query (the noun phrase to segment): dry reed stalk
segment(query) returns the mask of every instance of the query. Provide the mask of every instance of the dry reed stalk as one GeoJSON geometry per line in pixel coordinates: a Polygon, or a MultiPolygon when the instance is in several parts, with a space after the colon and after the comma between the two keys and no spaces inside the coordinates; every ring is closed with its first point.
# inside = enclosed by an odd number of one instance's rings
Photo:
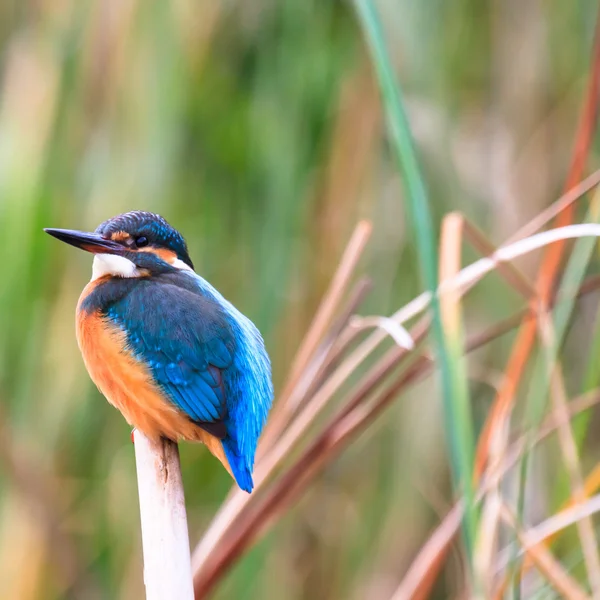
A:
{"type": "MultiPolygon", "coordinates": [[[[581,504],[577,504],[573,498],[571,498],[562,505],[558,512],[546,520],[547,526],[550,527],[550,523],[555,519],[559,520],[563,518],[567,520],[571,510],[581,511],[593,499],[587,500],[581,504]]],[[[594,390],[579,398],[574,400],[569,403],[570,417],[581,412],[580,407],[584,402],[587,406],[584,409],[594,405],[600,400],[598,390],[594,390]]],[[[584,489],[585,495],[589,498],[597,493],[600,488],[600,464],[597,464],[588,475],[584,482],[584,489]]],[[[552,543],[555,540],[557,533],[562,528],[558,527],[555,532],[544,532],[539,534],[542,538],[540,542],[552,543]]],[[[526,560],[521,571],[524,573],[532,566],[526,560]]],[[[542,523],[535,527],[536,533],[542,525],[542,523]]]]}
{"type": "MultiPolygon", "coordinates": [[[[412,562],[397,590],[394,600],[402,599],[421,600],[427,598],[435,582],[460,525],[463,510],[462,502],[458,502],[435,529],[412,562]],[[457,511],[461,514],[457,517],[457,511]]],[[[531,305],[526,309],[508,318],[482,334],[472,338],[466,349],[467,352],[477,347],[515,327],[527,319],[535,322],[536,318],[535,307],[531,305]]],[[[572,415],[591,407],[598,401],[596,391],[573,401],[569,407],[572,415]]],[[[504,469],[508,469],[518,461],[525,446],[525,439],[521,438],[516,448],[511,448],[508,454],[509,458],[504,461],[504,469]]],[[[578,293],[578,297],[595,289],[600,285],[600,279],[596,276],[592,276],[583,283],[578,293]]],[[[550,419],[541,426],[538,436],[541,440],[554,430],[550,419]]],[[[596,479],[600,489],[600,468],[596,479]]],[[[493,418],[493,414],[489,413],[487,420],[493,418]]]]}
{"type": "MultiPolygon", "coordinates": [[[[568,405],[566,414],[562,411],[558,415],[556,411],[551,412],[545,419],[533,439],[533,445],[537,444],[553,433],[563,425],[565,421],[570,421],[577,415],[585,411],[590,409],[600,403],[600,390],[596,389],[572,400],[568,405]]],[[[528,435],[524,434],[513,442],[504,455],[503,460],[495,469],[491,468],[486,471],[485,475],[482,479],[481,487],[486,489],[488,479],[504,475],[508,469],[513,467],[524,453],[528,442],[528,435]]],[[[586,495],[593,494],[600,485],[600,479],[598,479],[596,488],[588,487],[585,488],[586,495]]]]}
{"type": "Polygon", "coordinates": [[[504,243],[511,243],[532,235],[541,229],[568,208],[573,205],[585,195],[597,187],[600,183],[600,169],[593,172],[579,183],[561,196],[548,207],[534,217],[504,243]]]}
{"type": "MultiPolygon", "coordinates": [[[[469,223],[460,213],[452,213],[443,218],[439,257],[440,271],[440,287],[444,288],[444,283],[456,277],[461,267],[461,249],[463,236],[483,255],[495,255],[498,251],[476,227],[469,223]]],[[[500,521],[500,509],[502,502],[499,489],[499,478],[495,478],[484,504],[476,544],[474,571],[475,581],[475,590],[490,595],[493,585],[491,570],[492,562],[500,521]]],[[[457,289],[442,294],[440,299],[444,326],[447,335],[459,340],[461,335],[460,299],[461,295],[457,289]]],[[[498,270],[508,283],[528,300],[535,296],[535,291],[526,279],[512,263],[499,263],[498,270]]],[[[509,428],[506,422],[505,427],[497,429],[491,444],[491,450],[496,462],[500,462],[508,440],[509,428]]]]}
{"type": "MultiPolygon", "coordinates": [[[[516,266],[511,263],[500,263],[498,266],[498,273],[503,276],[509,285],[519,293],[527,300],[531,299],[535,294],[535,290],[525,276],[516,266]]],[[[462,228],[464,233],[464,237],[468,240],[473,248],[478,251],[481,256],[491,256],[498,250],[485,236],[478,228],[461,214],[458,213],[462,221],[462,228]]],[[[517,241],[526,237],[530,237],[531,233],[511,241],[517,241]]],[[[598,174],[598,183],[600,183],[600,171],[598,174]]]]}
{"type": "MultiPolygon", "coordinates": [[[[530,530],[534,539],[539,537],[539,543],[552,544],[563,528],[555,523],[566,525],[576,522],[571,518],[572,510],[577,514],[582,514],[582,511],[587,510],[586,515],[590,515],[597,510],[594,507],[598,499],[594,498],[577,505],[572,497],[554,515],[530,530]]],[[[568,403],[568,420],[600,402],[600,394],[598,390],[592,390],[568,403]]],[[[535,437],[534,444],[538,442],[557,429],[564,420],[564,416],[556,418],[554,412],[546,418],[535,437]]],[[[600,488],[600,464],[597,464],[584,480],[584,494],[588,498],[594,495],[600,488]]],[[[526,444],[526,435],[513,444],[513,452],[510,462],[515,463],[518,457],[522,454],[526,444]]],[[[498,586],[494,595],[494,600],[499,600],[503,598],[510,581],[510,573],[507,573],[498,586]]],[[[521,580],[534,565],[530,559],[526,557],[520,569],[521,580]]],[[[503,571],[504,566],[496,567],[497,572],[503,571]]]]}
{"type": "MultiPolygon", "coordinates": [[[[399,598],[409,598],[413,600],[422,600],[427,597],[432,585],[431,573],[439,570],[448,551],[453,538],[447,536],[454,527],[453,537],[458,531],[461,515],[457,520],[456,510],[462,515],[463,505],[460,501],[446,515],[417,555],[399,587],[399,598]]],[[[478,495],[480,498],[502,477],[516,464],[523,454],[527,445],[527,436],[524,435],[511,444],[502,461],[492,470],[488,469],[482,481],[478,495]]],[[[600,390],[595,389],[569,402],[567,419],[569,420],[600,403],[600,390]]],[[[536,445],[558,429],[565,420],[565,414],[558,415],[554,412],[546,417],[532,443],[536,445]]],[[[590,495],[600,488],[600,464],[585,480],[594,483],[584,490],[590,495]]],[[[494,597],[501,598],[500,591],[504,589],[508,583],[507,577],[494,597]]],[[[533,562],[525,557],[524,570],[533,567],[533,562]]],[[[521,319],[516,316],[511,320],[515,327],[521,319]]]]}
{"type": "MultiPolygon", "coordinates": [[[[546,546],[567,528],[577,524],[581,519],[588,518],[600,511],[600,493],[581,503],[560,511],[550,517],[527,530],[528,546],[522,550],[523,555],[528,548],[541,545],[546,546]]],[[[500,573],[505,570],[508,565],[508,548],[504,548],[499,554],[501,558],[495,566],[495,572],[500,573]]],[[[509,578],[507,575],[498,587],[495,597],[502,597],[502,591],[507,589],[509,578]]],[[[535,566],[531,559],[526,557],[522,571],[527,571],[535,566]]]]}
{"type": "MultiPolygon", "coordinates": [[[[448,282],[456,278],[461,269],[461,258],[462,240],[465,220],[460,213],[450,213],[444,217],[442,224],[439,260],[439,276],[440,288],[444,288],[448,282]]],[[[447,292],[441,294],[440,301],[443,326],[447,336],[455,338],[460,337],[460,332],[462,328],[460,310],[460,291],[455,287],[450,287],[447,292]]]]}
{"type": "Polygon", "coordinates": [[[463,502],[457,502],[421,548],[413,561],[409,570],[403,578],[390,600],[422,600],[427,597],[430,590],[428,586],[424,587],[423,583],[427,581],[428,575],[434,567],[441,569],[453,541],[460,526],[464,511],[464,506],[463,502]]]}
{"type": "MultiPolygon", "coordinates": [[[[491,409],[492,418],[486,421],[486,427],[482,433],[476,456],[476,475],[481,474],[487,457],[489,440],[497,421],[503,422],[511,411],[519,384],[530,356],[536,337],[536,322],[522,323],[513,346],[513,350],[506,367],[503,383],[491,409]]],[[[597,17],[589,81],[584,104],[575,138],[575,146],[564,190],[565,194],[571,192],[582,179],[592,142],[597,120],[598,104],[600,100],[600,12],[597,17]]],[[[563,242],[547,250],[540,268],[536,284],[538,299],[542,306],[547,306],[551,298],[565,246],[563,242]]],[[[556,225],[560,227],[572,223],[574,215],[574,203],[566,203],[563,208],[556,217],[556,225]]]]}
{"type": "MultiPolygon", "coordinates": [[[[325,382],[301,413],[290,425],[272,449],[259,464],[256,471],[256,481],[259,486],[270,476],[292,449],[329,400],[351,374],[367,357],[386,335],[377,330],[363,342],[342,363],[325,382]]],[[[439,293],[445,293],[454,288],[463,289],[494,269],[499,262],[511,260],[516,257],[564,237],[580,237],[584,235],[599,236],[600,226],[590,224],[574,226],[542,233],[507,247],[500,248],[492,257],[482,259],[465,268],[454,279],[445,281],[439,293]]],[[[225,505],[194,554],[194,569],[196,581],[213,580],[210,572],[214,568],[208,565],[224,562],[216,551],[217,544],[236,519],[240,517],[248,502],[238,494],[234,494],[225,505]]],[[[428,306],[429,294],[423,294],[395,314],[394,318],[401,322],[419,313],[428,306]]]]}
{"type": "Polygon", "coordinates": [[[335,316],[352,278],[372,232],[372,224],[367,221],[359,221],[343,254],[337,269],[305,337],[302,342],[292,364],[289,376],[278,401],[273,410],[267,427],[260,445],[259,456],[272,446],[275,440],[279,437],[298,407],[300,400],[299,395],[295,392],[302,374],[307,368],[318,346],[335,316]]]}
{"type": "MultiPolygon", "coordinates": [[[[304,429],[296,427],[292,435],[285,428],[294,412],[285,406],[292,393],[297,393],[299,382],[294,388],[287,384],[288,395],[283,395],[273,410],[257,452],[257,472],[255,476],[255,490],[252,497],[234,488],[218,512],[192,555],[193,569],[195,573],[213,553],[218,542],[225,534],[229,526],[242,515],[247,506],[256,495],[263,481],[276,466],[285,452],[281,452],[282,444],[285,449],[295,443],[304,429]],[[285,431],[285,440],[279,439],[285,431]]],[[[301,346],[317,350],[319,342],[327,335],[327,324],[325,316],[333,317],[334,310],[340,303],[363,252],[371,232],[371,224],[362,220],[357,226],[345,250],[339,266],[334,276],[335,284],[330,286],[318,312],[322,316],[312,324],[301,346]]],[[[299,351],[299,358],[296,359],[297,369],[304,365],[304,370],[309,370],[311,377],[304,389],[305,394],[326,365],[329,352],[325,351],[306,365],[305,351],[299,351]]],[[[302,420],[304,428],[314,420],[330,397],[317,394],[311,400],[310,406],[305,406],[296,420],[302,420]]],[[[356,291],[355,302],[361,301],[368,287],[364,282],[356,291]]],[[[329,324],[329,328],[339,335],[341,326],[346,325],[346,320],[339,323],[329,324]]],[[[330,339],[327,349],[331,351],[335,339],[330,339]]]]}
{"type": "Polygon", "coordinates": [[[578,504],[573,504],[568,508],[557,513],[533,527],[529,528],[528,533],[531,544],[535,545],[540,544],[555,537],[556,535],[584,518],[588,518],[594,514],[600,512],[600,493],[578,504]]]}
{"type": "Polygon", "coordinates": [[[545,546],[532,544],[530,538],[530,534],[521,530],[514,515],[510,511],[507,506],[503,504],[501,510],[502,518],[509,526],[513,528],[523,548],[524,553],[528,556],[538,569],[544,576],[561,595],[569,600],[591,600],[585,592],[579,585],[553,556],[545,546]]]}
{"type": "MultiPolygon", "coordinates": [[[[339,366],[332,375],[317,392],[312,401],[314,407],[309,413],[300,415],[302,422],[302,427],[298,427],[292,436],[287,437],[294,443],[307,425],[312,422],[320,410],[354,369],[361,363],[387,335],[377,330],[339,366]]],[[[219,540],[236,519],[240,517],[249,500],[234,492],[222,507],[194,554],[195,572],[213,551],[219,540]]],[[[412,317],[425,308],[429,302],[426,294],[416,300],[411,307],[406,307],[393,316],[399,321],[412,317]]],[[[562,202],[573,202],[573,194],[586,191],[598,183],[597,179],[590,177],[576,190],[558,200],[562,202]]],[[[290,448],[290,444],[284,444],[282,449],[264,471],[265,476],[271,472],[290,448]]],[[[501,261],[495,260],[489,266],[489,271],[497,266],[501,261]]],[[[340,338],[348,337],[348,333],[342,331],[340,338]]],[[[264,477],[259,477],[258,483],[264,480],[264,477]]],[[[470,283],[478,279],[476,276],[470,283]]],[[[354,333],[349,331],[350,337],[354,333]]]]}
{"type": "MultiPolygon", "coordinates": [[[[483,471],[487,459],[488,445],[492,435],[492,428],[503,424],[510,412],[508,400],[514,395],[515,386],[510,385],[520,379],[529,350],[521,355],[517,353],[518,343],[517,339],[506,372],[513,375],[513,380],[505,383],[498,393],[484,426],[477,448],[474,477],[479,478],[483,471]]],[[[507,241],[510,243],[531,235],[556,217],[571,209],[577,200],[600,184],[600,170],[596,170],[584,180],[569,187],[565,193],[549,207],[535,217],[507,241]]],[[[436,579],[443,562],[441,557],[445,557],[448,548],[437,548],[433,556],[429,554],[429,546],[424,554],[420,552],[408,571],[408,575],[418,572],[424,562],[430,557],[429,570],[426,577],[419,581],[419,587],[411,597],[421,599],[426,598],[436,579]]],[[[598,98],[597,82],[600,75],[600,64],[598,54],[598,34],[596,38],[591,83],[588,90],[586,106],[591,106],[591,98],[598,98]]],[[[535,324],[536,307],[532,305],[529,310],[524,311],[524,317],[535,324]]],[[[408,585],[416,585],[412,578],[408,580],[408,585]]],[[[576,143],[578,149],[583,144],[576,143]]],[[[580,130],[579,138],[584,135],[580,130]]],[[[572,173],[575,166],[575,161],[572,166],[572,173]]],[[[446,542],[451,543],[451,539],[446,542]]]]}
{"type": "MultiPolygon", "coordinates": [[[[378,409],[372,409],[361,404],[368,396],[374,385],[378,385],[384,375],[383,371],[394,366],[390,360],[382,366],[379,362],[369,374],[368,381],[359,386],[355,396],[332,418],[330,422],[295,462],[248,510],[232,532],[199,569],[195,571],[195,584],[196,599],[205,597],[230,565],[283,509],[291,504],[304,491],[311,480],[344,449],[349,440],[375,419],[384,407],[388,405],[398,392],[398,385],[393,385],[383,393],[385,401],[379,403],[378,409]]],[[[412,336],[417,340],[423,336],[427,328],[426,323],[421,323],[418,330],[412,332],[412,336]]],[[[401,388],[411,380],[403,379],[399,384],[401,388]]],[[[406,354],[405,350],[398,349],[400,353],[406,354]]]]}
{"type": "MultiPolygon", "coordinates": [[[[243,520],[237,523],[233,536],[225,539],[201,570],[195,570],[195,582],[196,598],[201,598],[206,596],[231,564],[274,520],[279,514],[299,497],[311,480],[347,446],[351,439],[366,429],[401,392],[433,370],[433,365],[426,355],[421,356],[395,381],[367,406],[361,404],[369,395],[373,384],[385,377],[385,369],[395,366],[390,353],[387,363],[379,362],[363,381],[356,393],[308,448],[274,485],[265,492],[265,496],[259,496],[258,504],[250,507],[243,520]]],[[[523,320],[523,313],[519,313],[478,335],[472,336],[466,345],[467,353],[480,347],[518,325],[523,320]]],[[[580,295],[600,288],[600,277],[593,277],[586,281],[580,291],[580,295]]],[[[578,409],[583,410],[594,404],[587,396],[573,405],[578,409]]],[[[418,331],[413,330],[412,334],[418,341],[426,331],[426,321],[422,321],[418,331]]],[[[420,555],[421,563],[414,567],[431,566],[431,556],[420,555]]],[[[450,530],[455,524],[454,535],[460,524],[460,519],[450,524],[444,520],[442,529],[450,530]]],[[[434,560],[441,561],[450,546],[446,545],[440,548],[434,560]]],[[[448,545],[450,541],[443,534],[435,538],[432,548],[441,541],[448,545]]],[[[504,465],[505,471],[519,459],[519,453],[511,452],[513,463],[504,465]]],[[[415,586],[417,578],[413,570],[409,583],[415,586]]],[[[418,589],[415,596],[404,596],[408,598],[423,598],[418,589]]],[[[395,346],[390,351],[405,352],[395,346]]],[[[399,593],[406,589],[401,585],[399,593]]]]}
{"type": "MultiPolygon", "coordinates": [[[[432,585],[431,574],[439,571],[459,528],[465,504],[459,500],[445,516],[419,551],[393,597],[393,600],[422,600],[428,596],[432,585]]],[[[503,477],[518,461],[526,449],[527,438],[525,435],[512,443],[501,462],[492,473],[487,473],[480,486],[478,497],[483,498],[499,478],[503,477]]],[[[593,390],[572,401],[569,405],[569,420],[600,403],[600,390],[593,390]]],[[[540,442],[558,429],[565,417],[551,413],[544,421],[533,442],[534,445],[540,442]]],[[[517,326],[521,319],[517,317],[513,319],[513,327],[517,326]]],[[[531,560],[526,558],[525,563],[533,567],[531,560]]],[[[600,468],[598,469],[598,485],[600,489],[600,468]]],[[[590,494],[593,490],[585,490],[590,494]]]]}
{"type": "Polygon", "coordinates": [[[155,442],[150,440],[136,429],[133,434],[134,440],[141,520],[144,566],[144,579],[147,600],[193,600],[194,596],[192,579],[189,542],[183,485],[177,444],[165,439],[155,442]]]}
{"type": "MultiPolygon", "coordinates": [[[[550,393],[554,406],[554,410],[561,419],[561,425],[558,430],[560,446],[566,468],[569,476],[572,498],[578,503],[585,501],[586,497],[577,445],[568,418],[568,401],[559,361],[551,361],[555,364],[549,364],[550,388],[550,393]]],[[[600,558],[597,547],[597,543],[591,518],[585,517],[577,522],[577,528],[583,552],[588,577],[594,597],[600,597],[600,558]]],[[[537,320],[541,339],[549,355],[554,355],[556,343],[551,321],[547,313],[541,313],[537,320]]]]}

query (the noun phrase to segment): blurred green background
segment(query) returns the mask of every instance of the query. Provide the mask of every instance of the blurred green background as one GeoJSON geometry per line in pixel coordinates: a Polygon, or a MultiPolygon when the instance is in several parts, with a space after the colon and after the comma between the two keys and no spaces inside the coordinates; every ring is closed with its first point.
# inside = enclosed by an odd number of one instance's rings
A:
{"type": "MultiPolygon", "coordinates": [[[[377,89],[351,2],[324,0],[137,1],[133,0],[6,0],[0,4],[0,480],[0,599],[143,598],[141,547],[134,459],[127,423],[101,397],[86,374],[74,337],[74,311],[78,296],[90,276],[91,258],[43,235],[43,226],[91,229],[110,216],[136,208],[159,212],[186,236],[197,270],[259,325],[273,359],[275,387],[279,387],[358,218],[372,219],[375,231],[360,270],[370,274],[375,286],[360,312],[387,315],[421,291],[412,232],[405,226],[401,184],[386,144],[377,89]]],[[[498,244],[558,195],[567,169],[585,84],[597,5],[590,0],[382,0],[378,2],[393,60],[405,90],[409,115],[431,193],[436,222],[449,210],[461,210],[498,244]]],[[[301,502],[236,566],[216,592],[216,598],[389,598],[419,545],[451,499],[436,382],[428,382],[400,400],[316,482],[301,502]]],[[[182,455],[192,545],[199,537],[231,486],[227,473],[201,446],[184,445],[182,455]]],[[[475,411],[481,418],[492,397],[510,339],[503,339],[475,355],[470,365],[475,411]]],[[[519,307],[517,295],[493,277],[468,298],[468,327],[478,327],[519,307]]],[[[570,380],[578,383],[577,348],[587,343],[595,302],[583,302],[566,354],[570,380]]],[[[455,585],[452,559],[438,590],[439,598],[450,597],[455,585]]],[[[533,274],[536,261],[528,258],[520,266],[533,274]]]]}

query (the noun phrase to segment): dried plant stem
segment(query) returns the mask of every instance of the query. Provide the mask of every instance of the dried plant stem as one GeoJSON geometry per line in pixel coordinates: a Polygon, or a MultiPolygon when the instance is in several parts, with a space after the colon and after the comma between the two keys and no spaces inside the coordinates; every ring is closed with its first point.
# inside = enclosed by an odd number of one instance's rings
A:
{"type": "MultiPolygon", "coordinates": [[[[394,595],[392,600],[421,600],[427,597],[433,583],[434,577],[441,567],[459,528],[464,509],[464,502],[458,501],[444,517],[418,553],[394,595]]],[[[591,514],[600,510],[600,499],[597,507],[595,497],[584,504],[569,508],[531,529],[528,543],[535,544],[540,543],[561,529],[574,522],[574,514],[591,514]]],[[[532,444],[537,444],[556,431],[567,417],[570,420],[582,412],[591,408],[600,402],[600,390],[593,390],[570,402],[568,417],[563,414],[558,415],[554,412],[546,418],[532,444]]],[[[489,465],[493,472],[486,473],[478,491],[477,500],[481,500],[518,461],[528,447],[527,435],[514,441],[501,462],[497,466],[489,465]]],[[[533,565],[530,559],[525,559],[526,569],[533,565]]],[[[519,319],[515,319],[514,326],[518,324],[519,319]]],[[[589,488],[586,493],[592,493],[589,488]]],[[[501,569],[497,566],[495,572],[501,569]]]]}
{"type": "MultiPolygon", "coordinates": [[[[516,266],[511,263],[500,263],[498,266],[498,273],[504,277],[508,284],[528,300],[535,296],[535,289],[520,270],[516,266]]],[[[497,249],[478,228],[460,213],[456,213],[461,220],[464,237],[479,254],[483,256],[493,255],[497,249]]],[[[537,228],[529,234],[521,237],[527,237],[537,231],[537,228]]],[[[515,241],[523,238],[516,238],[515,241]]]]}
{"type": "MultiPolygon", "coordinates": [[[[453,540],[458,530],[465,506],[461,500],[452,508],[419,551],[394,595],[394,600],[409,598],[413,600],[420,600],[427,597],[436,579],[453,540]]],[[[537,315],[534,307],[531,303],[528,308],[514,315],[472,339],[467,345],[467,352],[475,348],[517,326],[519,322],[536,321],[537,315]]],[[[526,447],[527,443],[525,435],[511,446],[501,466],[501,475],[516,464],[526,447]]],[[[591,408],[598,402],[598,390],[594,390],[573,401],[568,406],[570,419],[581,411],[591,408]]],[[[541,427],[535,439],[536,443],[554,431],[564,419],[565,415],[558,417],[553,413],[541,427]]],[[[598,277],[594,276],[583,282],[578,292],[577,298],[596,289],[600,283],[598,277]]],[[[586,493],[591,494],[600,484],[600,470],[597,476],[594,470],[586,481],[586,493]]],[[[478,498],[489,490],[489,468],[484,474],[478,495],[478,498]]],[[[487,417],[486,425],[495,415],[491,413],[487,417]]],[[[495,478],[500,475],[494,472],[491,476],[495,478]]],[[[418,376],[422,377],[426,372],[422,371],[418,376]]]]}
{"type": "MultiPolygon", "coordinates": [[[[600,487],[600,465],[596,465],[586,478],[584,484],[585,496],[591,498],[583,503],[576,503],[572,497],[564,504],[559,511],[542,523],[531,529],[539,543],[551,544],[556,538],[563,528],[574,523],[583,515],[588,516],[600,511],[600,496],[594,495],[600,487]]],[[[582,396],[573,400],[569,404],[569,419],[581,412],[590,408],[600,401],[600,395],[598,390],[592,390],[582,396]]],[[[546,424],[539,432],[537,438],[538,440],[554,430],[555,422],[546,424]]],[[[532,566],[531,561],[525,560],[521,569],[521,579],[532,566]]],[[[508,580],[506,577],[499,587],[499,592],[506,587],[508,580]]],[[[504,570],[498,567],[497,571],[504,570]]]]}
{"type": "MultiPolygon", "coordinates": [[[[304,409],[286,430],[270,452],[264,456],[257,466],[255,480],[258,487],[271,475],[289,453],[329,400],[355,370],[387,335],[379,329],[374,332],[347,356],[316,393],[304,409]]],[[[468,287],[496,268],[499,263],[512,260],[535,249],[562,239],[589,236],[596,237],[600,236],[600,226],[593,224],[582,224],[543,232],[511,245],[502,247],[490,257],[480,259],[462,270],[455,277],[445,280],[440,286],[438,293],[443,294],[468,287]]],[[[213,586],[215,581],[211,572],[215,570],[214,564],[225,562],[232,558],[216,559],[216,548],[226,535],[232,523],[238,519],[248,504],[248,497],[235,492],[223,506],[194,552],[193,563],[197,587],[203,587],[208,579],[213,586]]],[[[399,310],[391,317],[400,323],[416,316],[428,307],[432,294],[426,292],[399,310]]],[[[396,346],[393,351],[407,353],[396,346]]]]}
{"type": "Polygon", "coordinates": [[[152,441],[136,430],[134,437],[142,532],[144,564],[144,578],[147,600],[193,600],[193,593],[190,554],[186,512],[178,449],[177,443],[162,439],[157,443],[152,441]]]}
{"type": "MultiPolygon", "coordinates": [[[[354,396],[347,401],[339,412],[290,468],[263,495],[253,496],[254,502],[240,519],[235,518],[235,527],[228,528],[225,535],[221,535],[206,558],[196,559],[194,582],[197,598],[206,597],[229,567],[244,551],[276,518],[289,504],[300,496],[312,478],[327,464],[331,462],[358,433],[365,430],[390,403],[408,386],[420,380],[433,371],[433,364],[426,355],[419,356],[401,376],[366,406],[361,404],[372,394],[372,382],[381,382],[406,351],[394,345],[387,354],[366,374],[362,384],[358,385],[354,396]]],[[[460,524],[465,505],[461,502],[446,516],[440,528],[444,532],[435,536],[424,546],[398,590],[397,598],[425,598],[432,581],[429,575],[440,567],[460,524]]],[[[470,352],[497,338],[518,325],[525,318],[534,319],[531,306],[468,340],[465,351],[470,352]]],[[[508,453],[510,460],[503,460],[502,474],[516,463],[526,445],[521,439],[508,453]]],[[[594,405],[596,396],[587,395],[569,405],[570,415],[594,405]]],[[[578,297],[600,288],[600,277],[590,277],[581,287],[577,295],[578,297]]],[[[411,333],[417,343],[426,331],[426,318],[411,333]]],[[[540,430],[540,439],[552,432],[559,422],[550,421],[540,430]]]]}
{"type": "Polygon", "coordinates": [[[596,170],[578,184],[574,186],[555,201],[547,208],[533,218],[505,242],[508,244],[530,236],[540,230],[556,217],[600,184],[600,170],[596,170]]]}
{"type": "MultiPolygon", "coordinates": [[[[481,435],[476,454],[476,476],[482,472],[487,456],[490,439],[497,422],[502,423],[504,415],[511,412],[515,399],[517,390],[535,342],[537,326],[535,322],[527,322],[520,327],[514,343],[512,352],[507,364],[503,384],[498,393],[491,409],[492,418],[486,420],[486,427],[481,435]]],[[[598,108],[600,97],[600,12],[597,16],[590,72],[584,106],[580,116],[569,172],[564,186],[565,198],[574,193],[583,176],[597,122],[598,108]]],[[[551,298],[555,281],[558,275],[565,244],[562,242],[547,250],[538,274],[536,285],[541,303],[547,305],[551,298]]],[[[575,211],[574,202],[565,202],[556,216],[556,226],[566,226],[573,222],[575,211]]]]}
{"type": "MultiPolygon", "coordinates": [[[[559,363],[549,360],[549,373],[551,384],[551,396],[554,406],[554,410],[561,420],[561,425],[558,430],[560,444],[564,461],[570,480],[572,496],[576,503],[584,502],[586,498],[578,450],[568,418],[568,401],[563,378],[559,363]]],[[[589,581],[595,597],[600,597],[600,558],[598,554],[597,543],[591,518],[586,516],[576,522],[589,581]]],[[[538,321],[540,336],[548,354],[553,358],[556,352],[556,342],[553,329],[547,313],[543,313],[539,315],[538,321]]]]}
{"type": "Polygon", "coordinates": [[[594,514],[600,512],[600,495],[596,495],[579,504],[575,504],[566,509],[555,514],[534,527],[530,528],[528,534],[530,539],[530,543],[534,545],[540,544],[555,537],[560,532],[584,518],[590,517],[594,514]]]}
{"type": "MultiPolygon", "coordinates": [[[[304,408],[275,445],[266,452],[262,452],[260,447],[255,484],[257,489],[287,453],[291,445],[306,429],[323,407],[361,363],[370,355],[387,336],[387,332],[378,328],[347,356],[340,362],[304,408]]],[[[577,226],[563,231],[557,230],[546,232],[501,248],[491,256],[475,262],[464,269],[438,289],[438,293],[447,293],[450,288],[458,287],[464,292],[485,275],[504,262],[509,261],[522,254],[557,240],[560,236],[577,237],[581,235],[600,235],[598,226],[593,234],[587,230],[585,234],[578,228],[583,226],[577,226]]],[[[195,550],[193,557],[194,571],[198,572],[233,522],[240,516],[249,501],[250,496],[234,490],[217,514],[195,550]]],[[[403,323],[415,317],[427,308],[431,300],[431,293],[425,292],[403,307],[390,317],[398,323],[403,323]]],[[[574,195],[584,193],[600,183],[600,170],[595,177],[591,177],[565,197],[561,198],[556,202],[574,201],[574,195]]],[[[309,388],[314,382],[314,377],[318,371],[318,366],[309,378],[309,388]]],[[[342,331],[339,336],[341,341],[347,336],[348,331],[342,331]]],[[[357,334],[355,328],[350,327],[350,336],[357,334]]],[[[536,223],[540,226],[546,222],[538,219],[536,223]]],[[[298,384],[292,394],[297,393],[298,384]]],[[[306,371],[301,381],[307,376],[306,371]]]]}
{"type": "MultiPolygon", "coordinates": [[[[365,430],[396,397],[410,385],[432,372],[433,364],[427,356],[421,355],[393,382],[367,405],[363,405],[373,391],[369,381],[381,381],[407,352],[396,346],[364,377],[364,384],[359,384],[355,393],[326,427],[290,468],[266,491],[264,496],[259,495],[244,515],[212,551],[205,561],[195,563],[195,586],[197,599],[207,596],[232,563],[306,488],[311,479],[338,455],[359,432],[365,430]]],[[[459,527],[465,506],[461,501],[443,521],[442,532],[424,546],[398,591],[396,598],[425,598],[423,570],[441,566],[451,542],[459,527]]],[[[467,342],[465,351],[469,352],[500,336],[519,324],[525,316],[522,311],[481,334],[474,336],[467,342]]],[[[526,446],[521,439],[508,453],[510,460],[503,460],[500,472],[494,476],[500,477],[516,462],[526,446]]],[[[569,407],[570,416],[593,405],[598,396],[597,391],[595,396],[589,394],[573,402],[569,407]]],[[[600,287],[600,278],[594,277],[586,281],[579,291],[580,296],[600,287]]],[[[560,420],[553,417],[540,431],[540,440],[558,426],[560,420]]],[[[426,318],[410,332],[418,342],[426,332],[426,318]]],[[[489,491],[489,483],[485,482],[477,496],[479,502],[483,493],[489,491]]]]}
{"type": "Polygon", "coordinates": [[[419,551],[412,563],[410,568],[390,600],[422,600],[427,597],[430,588],[427,584],[432,569],[439,570],[443,564],[461,523],[464,511],[464,503],[459,501],[452,508],[419,551]]]}
{"type": "Polygon", "coordinates": [[[521,530],[514,515],[510,511],[506,505],[502,505],[501,513],[504,521],[515,530],[518,539],[523,547],[526,554],[532,561],[544,576],[563,597],[572,600],[585,600],[589,598],[585,592],[579,585],[576,580],[571,577],[545,546],[532,544],[530,538],[530,534],[521,530]]]}
{"type": "Polygon", "coordinates": [[[357,265],[363,253],[372,231],[371,223],[363,220],[358,223],[344,252],[337,270],[327,291],[319,307],[308,332],[304,338],[293,362],[288,380],[271,415],[260,445],[259,457],[272,447],[275,441],[279,437],[298,407],[298,397],[294,393],[300,379],[332,321],[348,287],[357,265]]]}

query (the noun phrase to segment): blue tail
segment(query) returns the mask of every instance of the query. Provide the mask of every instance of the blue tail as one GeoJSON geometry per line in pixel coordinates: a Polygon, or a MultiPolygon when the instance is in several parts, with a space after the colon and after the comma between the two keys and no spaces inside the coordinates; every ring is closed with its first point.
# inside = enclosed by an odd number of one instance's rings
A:
{"type": "Polygon", "coordinates": [[[236,441],[228,435],[222,441],[223,447],[228,461],[235,479],[239,487],[246,492],[251,493],[253,489],[252,466],[249,462],[248,458],[240,455],[236,441]]]}

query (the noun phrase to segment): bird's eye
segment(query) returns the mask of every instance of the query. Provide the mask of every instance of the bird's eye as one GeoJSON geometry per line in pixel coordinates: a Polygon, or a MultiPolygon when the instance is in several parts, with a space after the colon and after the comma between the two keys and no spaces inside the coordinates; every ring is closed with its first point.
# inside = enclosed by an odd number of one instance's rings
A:
{"type": "Polygon", "coordinates": [[[144,236],[140,236],[135,239],[135,245],[139,248],[144,247],[148,245],[148,239],[144,236]]]}

